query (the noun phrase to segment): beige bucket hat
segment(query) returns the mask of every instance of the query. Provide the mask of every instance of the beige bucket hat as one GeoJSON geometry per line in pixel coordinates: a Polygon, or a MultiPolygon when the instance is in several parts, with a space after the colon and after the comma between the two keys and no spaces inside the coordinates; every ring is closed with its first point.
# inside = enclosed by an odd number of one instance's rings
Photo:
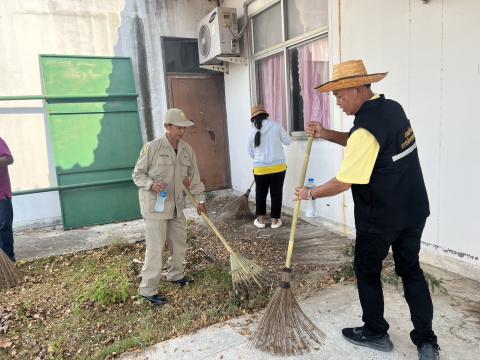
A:
{"type": "Polygon", "coordinates": [[[389,72],[368,74],[362,60],[351,60],[334,65],[333,71],[332,80],[320,85],[314,88],[322,92],[334,91],[349,88],[357,87],[377,82],[383,79],[389,72]]]}
{"type": "Polygon", "coordinates": [[[258,104],[254,106],[253,106],[251,110],[251,118],[249,119],[253,119],[256,116],[263,113],[267,115],[267,116],[269,115],[266,111],[263,105],[262,104],[258,104]]]}
{"type": "Polygon", "coordinates": [[[170,108],[166,113],[164,123],[165,125],[170,124],[175,125],[181,127],[186,127],[195,126],[194,122],[191,121],[187,119],[183,111],[177,108],[170,108]]]}

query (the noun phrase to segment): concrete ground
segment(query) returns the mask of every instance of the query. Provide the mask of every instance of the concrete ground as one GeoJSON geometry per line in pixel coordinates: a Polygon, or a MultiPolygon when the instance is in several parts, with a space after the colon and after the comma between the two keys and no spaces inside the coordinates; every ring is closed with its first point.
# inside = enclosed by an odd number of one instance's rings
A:
{"type": "Polygon", "coordinates": [[[64,231],[61,226],[47,227],[43,228],[22,230],[14,232],[15,243],[14,245],[16,258],[19,260],[28,260],[38,258],[43,258],[54,255],[61,255],[66,254],[103,247],[111,243],[119,240],[133,242],[143,240],[145,236],[144,225],[143,220],[135,220],[133,221],[95,226],[64,231]]]}
{"type": "MultiPolygon", "coordinates": [[[[361,312],[355,285],[351,283],[342,283],[319,292],[299,302],[303,309],[310,318],[327,336],[325,344],[304,355],[291,357],[291,359],[342,359],[417,359],[416,349],[410,341],[408,335],[411,328],[408,309],[401,292],[390,286],[385,289],[385,315],[391,326],[389,333],[395,346],[394,351],[390,353],[383,353],[353,345],[345,341],[341,334],[341,328],[361,325],[361,312]]],[[[442,285],[447,289],[448,294],[441,293],[437,290],[433,295],[435,313],[434,328],[439,338],[442,359],[474,360],[479,358],[480,346],[480,283],[431,267],[423,266],[426,271],[442,281],[442,285]]],[[[248,340],[261,313],[205,328],[195,333],[166,341],[145,349],[123,354],[121,359],[174,359],[178,360],[223,359],[278,359],[282,358],[257,351],[249,345],[248,340]]],[[[80,251],[100,247],[119,240],[137,241],[144,238],[144,226],[142,220],[64,231],[60,228],[51,228],[17,231],[15,235],[15,251],[18,259],[31,259],[80,251]]],[[[323,253],[325,257],[317,259],[320,263],[327,260],[333,263],[340,260],[337,255],[344,245],[333,245],[335,241],[346,242],[342,238],[326,230],[309,224],[301,223],[298,243],[297,262],[305,256],[317,256],[323,253]],[[313,238],[324,238],[328,239],[323,245],[313,238]]],[[[187,214],[190,218],[195,216],[193,211],[187,214]]],[[[288,233],[288,229],[281,230],[288,233]]]]}
{"type": "MultiPolygon", "coordinates": [[[[301,307],[307,315],[326,335],[326,343],[304,355],[288,357],[291,359],[326,359],[330,360],[361,359],[379,360],[384,359],[418,359],[417,352],[408,335],[411,328],[408,308],[401,292],[390,286],[385,289],[385,315],[391,326],[389,333],[395,348],[391,353],[384,353],[351,344],[344,340],[340,331],[344,327],[361,325],[361,312],[355,284],[338,284],[301,302],[301,307]]],[[[449,294],[444,294],[437,292],[433,294],[435,314],[433,325],[441,347],[441,359],[462,360],[475,360],[479,358],[480,332],[480,284],[433,268],[428,268],[429,273],[442,277],[449,294]]],[[[225,360],[232,359],[258,360],[283,358],[258,351],[249,345],[248,340],[261,313],[205,328],[195,333],[166,341],[143,350],[123,354],[119,359],[126,360],[154,360],[173,359],[180,360],[221,359],[225,360]]]]}

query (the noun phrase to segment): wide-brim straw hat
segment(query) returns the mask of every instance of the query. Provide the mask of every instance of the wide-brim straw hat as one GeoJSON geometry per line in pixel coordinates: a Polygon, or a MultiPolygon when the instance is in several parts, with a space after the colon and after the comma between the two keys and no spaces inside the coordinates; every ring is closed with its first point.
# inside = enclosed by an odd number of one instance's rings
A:
{"type": "Polygon", "coordinates": [[[389,72],[368,74],[362,60],[352,60],[343,62],[334,66],[333,71],[332,80],[320,85],[314,88],[322,92],[334,91],[344,89],[357,87],[377,82],[383,79],[389,72]]]}
{"type": "Polygon", "coordinates": [[[177,108],[170,108],[167,112],[165,116],[164,125],[170,124],[175,125],[181,127],[189,127],[195,125],[192,121],[188,120],[183,111],[177,108]]]}
{"type": "Polygon", "coordinates": [[[263,105],[262,104],[258,104],[258,105],[253,106],[251,110],[251,118],[249,119],[252,119],[256,116],[263,113],[269,116],[269,115],[266,111],[263,105]]]}

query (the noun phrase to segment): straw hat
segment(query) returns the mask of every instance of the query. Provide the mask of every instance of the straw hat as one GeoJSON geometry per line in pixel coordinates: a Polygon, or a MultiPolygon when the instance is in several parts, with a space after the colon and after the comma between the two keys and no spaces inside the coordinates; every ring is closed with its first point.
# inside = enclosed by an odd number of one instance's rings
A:
{"type": "Polygon", "coordinates": [[[170,124],[175,125],[181,127],[189,127],[195,125],[194,122],[191,121],[187,119],[183,111],[177,108],[172,108],[167,111],[167,112],[165,116],[164,125],[170,124]]]}
{"type": "Polygon", "coordinates": [[[314,88],[322,92],[334,91],[349,88],[357,87],[377,82],[383,79],[389,72],[369,74],[368,75],[365,66],[362,60],[351,60],[334,65],[333,71],[332,80],[314,88]]]}
{"type": "Polygon", "coordinates": [[[256,116],[263,113],[267,115],[267,116],[269,115],[266,111],[263,105],[262,104],[258,104],[254,106],[253,106],[251,110],[251,119],[252,119],[256,116]]]}

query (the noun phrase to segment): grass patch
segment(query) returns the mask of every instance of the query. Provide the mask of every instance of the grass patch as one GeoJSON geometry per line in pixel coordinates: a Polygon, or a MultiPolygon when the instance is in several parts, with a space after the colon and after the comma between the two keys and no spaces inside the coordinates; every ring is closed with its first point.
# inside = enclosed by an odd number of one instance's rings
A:
{"type": "Polygon", "coordinates": [[[109,267],[106,271],[97,278],[93,284],[89,284],[83,292],[77,297],[77,304],[81,306],[82,305],[89,301],[98,303],[102,305],[106,305],[120,303],[124,303],[133,292],[132,287],[127,278],[124,274],[120,273],[109,267]]]}
{"type": "Polygon", "coordinates": [[[144,243],[129,244],[125,242],[119,242],[102,249],[26,262],[19,265],[25,278],[21,287],[0,291],[0,322],[8,327],[7,333],[0,336],[12,342],[11,346],[0,349],[0,359],[32,359],[36,357],[54,359],[106,359],[133,348],[148,346],[245,313],[257,311],[268,303],[269,295],[255,293],[238,295],[232,289],[230,276],[227,269],[213,265],[191,247],[187,255],[189,275],[195,279],[195,283],[184,288],[162,281],[159,290],[168,298],[168,304],[157,309],[135,295],[139,281],[137,264],[132,266],[133,259],[143,259],[144,243]]]}

